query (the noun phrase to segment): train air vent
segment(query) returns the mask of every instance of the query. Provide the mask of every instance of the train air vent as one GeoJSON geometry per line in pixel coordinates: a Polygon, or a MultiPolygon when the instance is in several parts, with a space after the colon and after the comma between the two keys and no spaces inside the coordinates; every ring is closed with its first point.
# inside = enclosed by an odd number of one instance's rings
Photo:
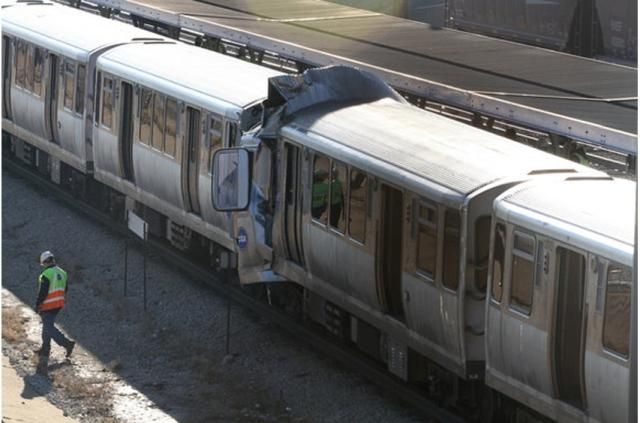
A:
{"type": "Polygon", "coordinates": [[[571,176],[566,178],[565,180],[568,181],[576,181],[591,180],[589,181],[598,180],[604,180],[608,181],[613,180],[615,179],[610,176],[606,175],[591,176],[587,175],[582,175],[578,176],[571,176]]]}
{"type": "Polygon", "coordinates": [[[530,172],[529,171],[529,175],[537,175],[550,174],[571,173],[576,173],[576,169],[543,169],[539,170],[534,170],[530,172]]]}

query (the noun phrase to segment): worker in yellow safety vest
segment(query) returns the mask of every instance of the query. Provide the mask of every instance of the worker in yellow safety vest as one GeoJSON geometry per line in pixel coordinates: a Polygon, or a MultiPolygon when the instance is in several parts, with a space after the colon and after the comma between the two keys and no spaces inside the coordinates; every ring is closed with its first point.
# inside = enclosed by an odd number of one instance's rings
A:
{"type": "MultiPolygon", "coordinates": [[[[51,338],[59,345],[65,348],[66,352],[66,358],[70,357],[76,343],[71,341],[61,332],[55,326],[55,320],[58,314],[65,304],[65,295],[67,291],[67,274],[63,269],[56,265],[55,256],[49,251],[45,251],[40,256],[40,263],[43,268],[43,270],[39,277],[39,290],[36,302],[36,310],[41,317],[42,321],[42,345],[40,349],[36,351],[41,357],[45,358],[44,362],[47,363],[50,350],[51,338]]],[[[46,363],[44,369],[38,368],[38,371],[46,373],[46,363]]]]}

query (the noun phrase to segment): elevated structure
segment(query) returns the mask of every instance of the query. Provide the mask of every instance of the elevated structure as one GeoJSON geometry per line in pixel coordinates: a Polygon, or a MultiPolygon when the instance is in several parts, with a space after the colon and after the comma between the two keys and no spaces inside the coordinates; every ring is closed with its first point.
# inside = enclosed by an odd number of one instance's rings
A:
{"type": "Polygon", "coordinates": [[[495,121],[549,135],[561,144],[568,140],[594,145],[636,158],[637,150],[637,69],[447,29],[437,29],[425,24],[315,0],[211,0],[207,2],[187,0],[93,0],[105,15],[117,10],[138,25],[152,25],[175,38],[190,33],[197,44],[272,65],[289,65],[298,70],[310,67],[340,64],[355,66],[379,75],[417,105],[432,108],[452,107],[470,112],[468,119],[481,126],[492,127],[495,121]]]}

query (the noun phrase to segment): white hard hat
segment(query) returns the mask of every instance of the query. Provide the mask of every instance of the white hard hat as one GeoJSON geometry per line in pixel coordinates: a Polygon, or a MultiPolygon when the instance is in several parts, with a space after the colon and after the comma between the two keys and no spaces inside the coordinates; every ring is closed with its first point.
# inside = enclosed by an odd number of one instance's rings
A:
{"type": "Polygon", "coordinates": [[[48,250],[41,253],[40,258],[40,263],[42,266],[46,264],[45,263],[49,261],[53,261],[55,259],[53,254],[49,251],[48,250]]]}

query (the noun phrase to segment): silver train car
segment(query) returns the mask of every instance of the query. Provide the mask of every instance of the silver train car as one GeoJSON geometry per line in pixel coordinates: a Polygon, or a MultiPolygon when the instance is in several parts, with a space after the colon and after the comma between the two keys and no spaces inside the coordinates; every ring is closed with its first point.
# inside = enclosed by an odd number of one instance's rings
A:
{"type": "Polygon", "coordinates": [[[92,78],[98,56],[109,49],[121,44],[147,39],[162,40],[157,35],[82,12],[78,10],[49,3],[6,3],[2,9],[3,98],[3,129],[52,157],[56,160],[54,172],[59,172],[60,161],[83,173],[90,172],[92,159],[93,118],[92,114],[95,84],[92,78]]]}
{"type": "Polygon", "coordinates": [[[3,9],[3,131],[12,136],[11,147],[17,156],[34,163],[54,181],[64,184],[69,180],[79,195],[95,197],[124,220],[128,209],[140,212],[153,222],[150,230],[184,249],[191,247],[195,232],[215,256],[222,251],[233,252],[235,245],[230,237],[228,217],[213,210],[210,197],[210,158],[215,149],[240,144],[243,134],[260,122],[262,103],[267,94],[267,80],[278,72],[166,39],[128,25],[52,3],[8,3],[3,9]],[[174,61],[167,65],[166,57],[174,61]]]}
{"type": "MultiPolygon", "coordinates": [[[[597,326],[595,314],[579,315],[567,302],[574,285],[575,248],[625,266],[619,271],[629,276],[633,246],[633,184],[611,180],[606,175],[580,165],[501,138],[408,105],[391,94],[364,101],[357,92],[368,88],[352,71],[336,68],[307,71],[302,79],[275,78],[271,92],[285,91],[268,100],[274,111],[280,100],[289,112],[264,120],[267,128],[272,120],[281,122],[276,131],[263,130],[263,142],[253,157],[253,170],[250,155],[241,149],[222,150],[215,158],[216,168],[235,174],[237,185],[227,184],[223,174],[214,177],[214,201],[219,208],[238,209],[248,203],[254,222],[272,235],[254,240],[246,239],[247,216],[237,211],[236,237],[244,240],[239,256],[255,248],[276,272],[301,289],[300,302],[306,315],[388,365],[389,371],[406,380],[439,387],[432,390],[455,392],[455,401],[474,407],[488,408],[512,422],[524,413],[536,418],[564,421],[625,421],[629,407],[629,366],[592,345],[585,356],[577,346],[583,340],[597,341],[595,331],[576,341],[564,334],[580,329],[582,321],[597,326]],[[496,266],[490,275],[492,227],[504,228],[509,223],[505,271],[504,290],[513,285],[508,301],[496,303],[492,292],[496,266]],[[561,279],[536,297],[542,304],[564,304],[555,310],[549,305],[539,305],[532,316],[527,315],[527,296],[536,289],[519,285],[518,279],[537,266],[561,266],[561,279]],[[581,211],[592,220],[583,222],[583,230],[606,235],[592,237],[591,244],[573,244],[569,234],[553,234],[547,220],[554,218],[578,224],[581,211]],[[547,206],[553,214],[535,219],[513,232],[514,213],[503,211],[519,197],[544,211],[547,206]],[[583,182],[572,195],[546,195],[550,184],[571,188],[572,177],[583,182]],[[355,98],[332,96],[346,89],[333,82],[342,79],[355,87],[355,98]],[[600,385],[606,366],[616,366],[619,377],[600,385]],[[529,407],[507,416],[510,397],[529,407]],[[624,232],[624,258],[616,254],[614,238],[624,232]],[[603,411],[611,395],[619,395],[618,411],[603,411]],[[549,262],[549,258],[561,245],[568,253],[549,262]],[[581,402],[575,403],[576,383],[585,389],[581,402]],[[588,366],[601,367],[596,371],[581,365],[578,357],[586,357],[588,366]],[[564,366],[568,362],[582,369],[576,374],[564,366]],[[592,195],[580,210],[578,197],[592,195]],[[532,187],[528,195],[515,193],[520,187],[532,187]],[[614,233],[605,225],[617,216],[614,233]],[[620,206],[614,199],[618,193],[625,198],[620,206]],[[251,194],[247,177],[253,175],[251,194]],[[599,208],[588,208],[598,200],[599,208]]],[[[633,327],[629,321],[617,335],[628,340],[633,327]]],[[[579,229],[561,227],[574,235],[579,229]]]]}
{"type": "Polygon", "coordinates": [[[631,398],[630,334],[638,329],[631,316],[633,288],[636,183],[606,178],[565,177],[516,186],[495,200],[492,228],[491,266],[486,305],[486,384],[557,421],[631,422],[629,406],[635,407],[635,398],[631,398]]]}
{"type": "Polygon", "coordinates": [[[99,103],[94,140],[94,157],[95,179],[160,213],[172,222],[192,230],[231,251],[236,247],[229,235],[228,215],[214,211],[211,200],[211,157],[218,148],[239,145],[244,132],[259,123],[262,112],[261,101],[266,97],[267,79],[280,73],[225,56],[182,44],[166,43],[125,44],[99,56],[97,63],[99,103]]]}
{"type": "Polygon", "coordinates": [[[624,422],[630,419],[632,355],[629,338],[638,325],[628,316],[635,308],[633,274],[634,183],[612,180],[602,173],[411,106],[383,82],[359,70],[337,67],[290,76],[175,42],[114,22],[55,4],[29,2],[3,5],[3,149],[84,198],[124,219],[128,210],[142,214],[156,236],[166,238],[177,247],[236,268],[241,283],[265,288],[270,301],[311,319],[385,364],[396,376],[420,385],[444,403],[478,414],[486,421],[624,422]]]}

